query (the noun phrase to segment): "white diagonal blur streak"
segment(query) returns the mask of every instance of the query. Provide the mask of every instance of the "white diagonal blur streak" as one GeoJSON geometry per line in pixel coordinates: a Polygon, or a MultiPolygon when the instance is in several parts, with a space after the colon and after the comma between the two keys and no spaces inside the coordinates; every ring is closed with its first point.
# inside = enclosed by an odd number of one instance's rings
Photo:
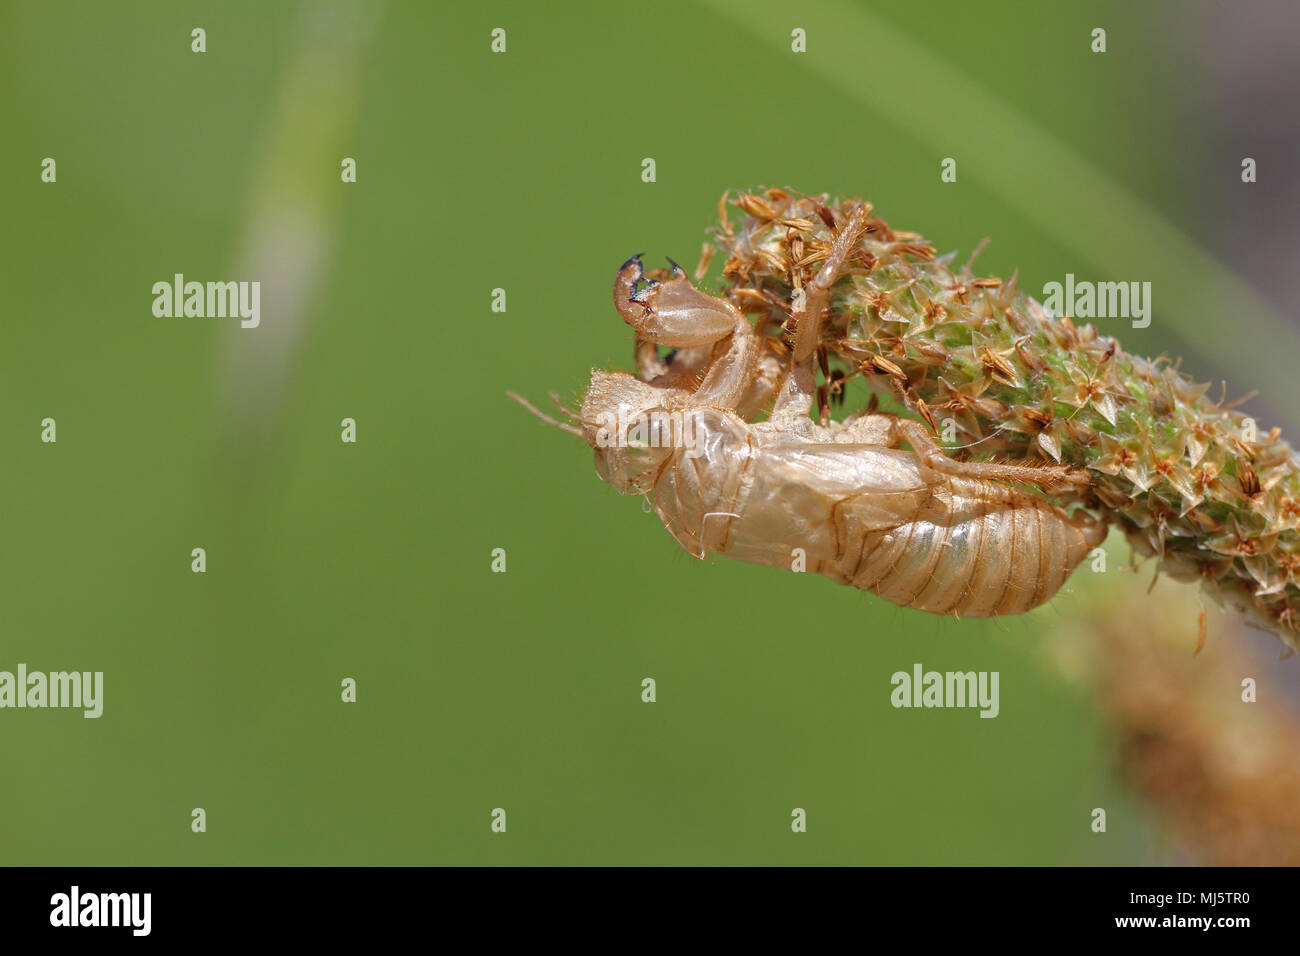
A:
{"type": "Polygon", "coordinates": [[[355,0],[304,3],[299,9],[284,76],[264,123],[246,223],[236,259],[238,279],[261,282],[260,325],[256,328],[229,327],[220,385],[225,416],[239,440],[271,429],[283,406],[311,320],[320,306],[319,296],[337,234],[335,190],[351,188],[340,181],[342,158],[355,155],[349,142],[358,109],[361,55],[376,31],[381,5],[355,0]]]}

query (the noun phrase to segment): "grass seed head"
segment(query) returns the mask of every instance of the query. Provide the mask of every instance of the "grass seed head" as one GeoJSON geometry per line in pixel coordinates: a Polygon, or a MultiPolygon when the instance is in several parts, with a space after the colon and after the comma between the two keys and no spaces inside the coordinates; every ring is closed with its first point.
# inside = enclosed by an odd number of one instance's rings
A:
{"type": "MultiPolygon", "coordinates": [[[[1017,279],[975,275],[973,258],[958,270],[918,233],[892,229],[882,218],[872,217],[846,274],[834,287],[822,341],[843,374],[861,374],[874,389],[892,397],[934,425],[951,417],[962,444],[979,451],[973,458],[1037,457],[1090,470],[1094,486],[1079,499],[1120,526],[1140,554],[1158,557],[1171,577],[1200,581],[1213,598],[1240,610],[1251,624],[1276,632],[1291,649],[1300,645],[1300,462],[1276,429],[1264,430],[1162,358],[1151,360],[1125,352],[1117,340],[1053,314],[1017,289],[1017,279]]],[[[713,242],[725,257],[724,281],[745,311],[778,330],[789,317],[781,307],[812,280],[857,201],[771,190],[731,198],[741,217],[727,216],[725,196],[713,242]]]]}

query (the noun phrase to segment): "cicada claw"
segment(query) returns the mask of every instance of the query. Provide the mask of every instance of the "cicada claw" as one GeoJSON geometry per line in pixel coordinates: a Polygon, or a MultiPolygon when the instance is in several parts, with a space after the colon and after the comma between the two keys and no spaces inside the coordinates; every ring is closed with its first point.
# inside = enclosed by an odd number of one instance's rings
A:
{"type": "Polygon", "coordinates": [[[666,346],[683,348],[707,345],[724,339],[744,320],[740,313],[724,299],[708,295],[696,289],[678,264],[669,258],[672,276],[662,282],[645,274],[639,254],[627,260],[617,273],[613,289],[614,303],[623,319],[635,329],[640,339],[666,346]]]}

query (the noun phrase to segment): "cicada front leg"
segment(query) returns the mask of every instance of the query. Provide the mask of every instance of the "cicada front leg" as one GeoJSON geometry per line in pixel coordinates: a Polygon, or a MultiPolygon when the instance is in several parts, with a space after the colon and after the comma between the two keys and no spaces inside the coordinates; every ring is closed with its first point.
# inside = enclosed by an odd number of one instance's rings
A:
{"type": "Polygon", "coordinates": [[[774,340],[760,338],[761,347],[752,381],[735,410],[742,419],[750,422],[765,408],[772,404],[790,373],[790,353],[774,340]]]}
{"type": "MultiPolygon", "coordinates": [[[[660,354],[660,343],[636,333],[634,337],[634,359],[638,378],[644,382],[663,387],[684,388],[689,391],[697,387],[713,355],[714,343],[693,347],[672,347],[665,356],[660,354]]],[[[637,275],[640,265],[639,256],[626,262],[616,282],[615,299],[621,315],[635,327],[637,321],[643,321],[650,309],[650,291],[667,281],[685,276],[684,270],[669,258],[671,271],[660,269],[646,270],[637,275]],[[638,289],[637,282],[643,282],[644,286],[638,289]]]]}
{"type": "Polygon", "coordinates": [[[623,319],[634,328],[637,338],[638,371],[642,378],[659,372],[657,353],[652,360],[650,350],[659,345],[685,350],[724,345],[710,363],[693,395],[694,403],[733,410],[741,403],[753,380],[759,355],[759,341],[745,316],[727,300],[706,294],[696,288],[674,262],[671,277],[664,282],[646,275],[638,255],[625,262],[616,275],[613,292],[615,305],[623,319]]]}

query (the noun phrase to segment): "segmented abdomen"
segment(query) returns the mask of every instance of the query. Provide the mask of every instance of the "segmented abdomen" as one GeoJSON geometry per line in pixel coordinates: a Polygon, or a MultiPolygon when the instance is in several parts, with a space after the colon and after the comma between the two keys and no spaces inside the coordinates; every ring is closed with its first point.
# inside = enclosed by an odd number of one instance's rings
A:
{"type": "Polygon", "coordinates": [[[976,617],[1023,613],[1051,599],[1083,558],[1104,539],[1104,527],[1088,518],[1075,518],[1034,496],[996,482],[949,477],[932,487],[932,494],[913,519],[888,530],[870,530],[854,519],[856,510],[876,503],[848,498],[834,509],[840,559],[822,573],[875,593],[894,603],[937,613],[976,617]]]}
{"type": "Polygon", "coordinates": [[[693,411],[698,454],[689,457],[679,449],[665,459],[655,479],[652,495],[659,517],[685,550],[698,557],[717,552],[747,562],[818,573],[872,592],[894,603],[937,613],[982,617],[1026,612],[1054,596],[1077,565],[1104,539],[1105,526],[1085,515],[1073,517],[1035,495],[995,481],[948,476],[925,466],[913,452],[866,444],[785,442],[762,444],[754,439],[762,426],[748,426],[732,415],[707,408],[693,411]]]}

